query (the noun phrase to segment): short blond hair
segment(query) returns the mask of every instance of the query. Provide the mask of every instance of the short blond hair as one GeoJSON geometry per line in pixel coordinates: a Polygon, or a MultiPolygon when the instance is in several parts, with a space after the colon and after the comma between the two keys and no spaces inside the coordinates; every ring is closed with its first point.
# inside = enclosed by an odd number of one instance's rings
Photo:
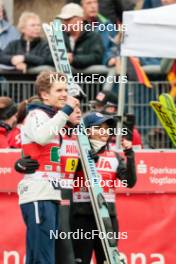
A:
{"type": "Polygon", "coordinates": [[[63,82],[63,80],[66,84],[66,78],[65,74],[57,72],[49,71],[42,71],[37,77],[37,78],[35,82],[35,86],[36,92],[39,98],[42,100],[41,94],[42,92],[46,92],[49,93],[53,83],[51,81],[51,76],[58,80],[59,81],[63,82]]]}
{"type": "Polygon", "coordinates": [[[41,20],[38,14],[37,14],[33,12],[23,12],[19,18],[18,24],[17,27],[20,32],[22,32],[22,28],[23,29],[25,25],[27,20],[32,18],[36,18],[40,20],[41,22],[41,20]]]}

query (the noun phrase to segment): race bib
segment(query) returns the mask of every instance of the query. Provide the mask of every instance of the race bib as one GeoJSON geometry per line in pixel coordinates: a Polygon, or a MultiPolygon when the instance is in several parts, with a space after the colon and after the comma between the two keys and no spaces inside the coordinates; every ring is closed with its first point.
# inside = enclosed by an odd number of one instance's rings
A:
{"type": "Polygon", "coordinates": [[[78,159],[77,158],[73,159],[75,158],[68,158],[66,162],[65,171],[66,172],[75,172],[77,168],[78,163],[78,159]]]}

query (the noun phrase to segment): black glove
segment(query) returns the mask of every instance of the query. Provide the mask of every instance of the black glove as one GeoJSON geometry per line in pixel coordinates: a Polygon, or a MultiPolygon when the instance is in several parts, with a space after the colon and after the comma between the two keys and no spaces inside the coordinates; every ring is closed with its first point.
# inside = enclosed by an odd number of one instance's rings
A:
{"type": "Polygon", "coordinates": [[[129,149],[127,149],[123,150],[124,153],[126,157],[131,157],[134,153],[133,149],[131,148],[129,149]]]}
{"type": "Polygon", "coordinates": [[[39,168],[39,164],[37,160],[32,160],[30,156],[27,156],[23,158],[16,161],[15,166],[14,166],[16,171],[20,173],[24,173],[29,174],[33,173],[39,168]]]}
{"type": "Polygon", "coordinates": [[[127,136],[124,136],[125,138],[131,141],[132,141],[133,135],[133,131],[135,124],[135,116],[132,114],[125,114],[123,122],[123,127],[126,127],[127,128],[127,132],[128,132],[127,136]]]}

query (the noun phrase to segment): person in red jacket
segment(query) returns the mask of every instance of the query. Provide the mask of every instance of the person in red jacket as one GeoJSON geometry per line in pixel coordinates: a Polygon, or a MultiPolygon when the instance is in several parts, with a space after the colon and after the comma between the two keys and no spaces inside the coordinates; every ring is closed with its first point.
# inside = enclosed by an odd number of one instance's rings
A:
{"type": "Polygon", "coordinates": [[[41,100],[35,95],[26,100],[21,101],[18,106],[18,111],[16,115],[17,121],[17,122],[16,126],[12,128],[8,135],[8,139],[9,147],[12,148],[22,148],[21,141],[21,132],[23,125],[24,120],[27,114],[27,105],[33,102],[38,102],[41,100]]]}
{"type": "Polygon", "coordinates": [[[17,120],[16,115],[17,111],[17,107],[15,103],[13,102],[11,98],[7,97],[0,97],[0,148],[8,148],[10,147],[8,138],[9,132],[15,125],[17,120]]]}

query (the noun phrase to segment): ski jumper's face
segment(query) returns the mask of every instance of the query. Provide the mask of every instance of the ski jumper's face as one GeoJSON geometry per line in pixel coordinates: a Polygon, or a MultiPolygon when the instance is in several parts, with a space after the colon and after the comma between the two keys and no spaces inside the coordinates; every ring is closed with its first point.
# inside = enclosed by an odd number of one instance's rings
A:
{"type": "Polygon", "coordinates": [[[60,82],[53,82],[51,88],[49,92],[42,92],[42,97],[45,104],[52,106],[58,109],[62,109],[64,106],[66,102],[67,98],[67,83],[63,81],[58,81],[60,82]]]}
{"type": "Polygon", "coordinates": [[[78,125],[80,122],[81,118],[81,114],[80,103],[78,103],[78,104],[74,109],[74,110],[70,116],[69,115],[69,120],[73,126],[78,125]]]}
{"type": "Polygon", "coordinates": [[[108,131],[109,127],[107,123],[102,123],[101,125],[97,126],[92,126],[90,129],[90,137],[91,139],[103,142],[107,143],[105,142],[107,142],[109,138],[109,134],[108,131]]]}

